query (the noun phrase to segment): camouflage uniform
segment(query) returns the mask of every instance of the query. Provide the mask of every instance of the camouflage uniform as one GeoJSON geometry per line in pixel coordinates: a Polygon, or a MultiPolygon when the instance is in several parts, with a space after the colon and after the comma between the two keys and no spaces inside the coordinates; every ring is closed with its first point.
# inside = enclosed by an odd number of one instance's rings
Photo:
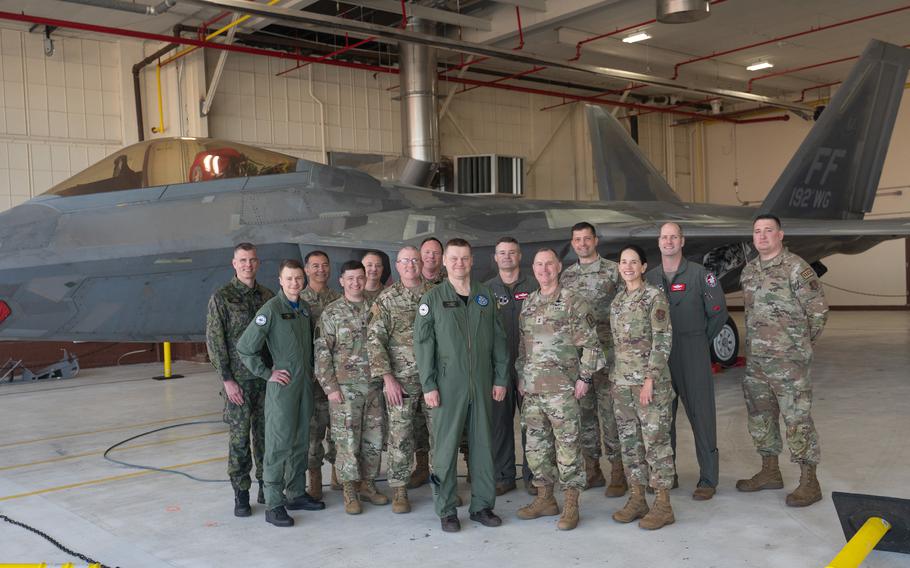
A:
{"type": "Polygon", "coordinates": [[[235,406],[225,395],[223,419],[229,426],[228,474],[234,490],[249,490],[251,483],[249,475],[255,460],[257,481],[262,484],[264,443],[264,412],[266,384],[253,375],[243,364],[236,349],[236,343],[263,304],[275,295],[272,291],[256,282],[252,288],[247,286],[235,276],[230,282],[216,291],[209,300],[206,324],[206,343],[210,360],[223,381],[235,380],[243,392],[244,404],[235,406]],[[252,456],[249,448],[252,438],[252,456]]]}
{"type": "Polygon", "coordinates": [[[670,489],[675,475],[673,452],[670,444],[671,408],[675,395],[672,386],[668,364],[672,343],[672,330],[667,297],[661,290],[645,281],[634,291],[621,290],[612,302],[610,315],[615,353],[615,362],[611,375],[614,406],[622,451],[623,464],[630,485],[649,485],[650,466],[650,487],[670,489]],[[640,405],[639,396],[646,377],[653,379],[653,400],[645,408],[640,405]]]}
{"type": "Polygon", "coordinates": [[[329,402],[331,420],[337,451],[336,467],[341,482],[372,481],[378,476],[382,449],[383,396],[381,383],[371,379],[367,348],[367,321],[370,305],[366,302],[353,303],[343,297],[326,307],[320,319],[320,333],[315,343],[316,377],[325,394],[341,391],[344,401],[340,403],[329,402]]]}
{"type": "Polygon", "coordinates": [[[405,487],[409,480],[415,451],[429,451],[425,420],[421,421],[423,425],[423,436],[417,435],[417,417],[426,413],[413,346],[413,322],[417,314],[417,308],[420,297],[431,289],[432,284],[421,278],[421,284],[411,291],[399,281],[382,292],[372,306],[368,330],[368,347],[371,377],[381,377],[385,374],[392,374],[403,388],[403,404],[399,407],[387,405],[388,439],[388,465],[387,478],[391,487],[405,487]]]}
{"type": "MultiPolygon", "coordinates": [[[[330,424],[329,404],[324,391],[317,386],[313,390],[314,406],[313,415],[309,429],[310,435],[308,465],[308,469],[321,469],[324,460],[334,464],[336,457],[336,447],[331,435],[330,424]]],[[[318,327],[320,316],[326,306],[342,296],[336,291],[327,287],[318,293],[308,287],[300,295],[301,300],[306,301],[310,307],[311,314],[318,327]]]]}
{"type": "Polygon", "coordinates": [[[595,321],[587,305],[577,296],[561,286],[549,297],[536,290],[524,301],[519,321],[519,343],[516,364],[524,397],[521,411],[522,423],[527,432],[526,459],[534,477],[534,485],[541,487],[555,484],[558,477],[564,488],[573,487],[584,490],[586,483],[585,471],[580,442],[580,406],[574,395],[575,380],[591,381],[593,373],[604,365],[603,351],[597,336],[595,321]]]}
{"type": "Polygon", "coordinates": [[[783,450],[778,420],[782,413],[787,429],[787,442],[791,452],[791,461],[802,464],[818,464],[820,455],[818,436],[810,413],[812,398],[810,367],[814,345],[820,336],[826,322],[828,309],[822,286],[813,269],[800,257],[784,249],[779,255],[766,262],[757,258],[749,262],[742,272],[741,281],[744,296],[746,336],[745,349],[747,364],[743,387],[748,413],[748,429],[761,456],[777,456],[783,450]]]}
{"type": "Polygon", "coordinates": [[[613,462],[618,459],[620,446],[614,414],[609,375],[613,359],[613,347],[610,324],[610,305],[618,290],[623,286],[619,273],[617,263],[603,258],[599,258],[595,262],[588,264],[577,263],[565,269],[560,276],[560,285],[585,298],[592,308],[592,314],[595,318],[597,331],[606,359],[606,365],[594,374],[591,392],[580,400],[582,430],[581,439],[583,456],[597,462],[605,449],[609,461],[613,462]]]}

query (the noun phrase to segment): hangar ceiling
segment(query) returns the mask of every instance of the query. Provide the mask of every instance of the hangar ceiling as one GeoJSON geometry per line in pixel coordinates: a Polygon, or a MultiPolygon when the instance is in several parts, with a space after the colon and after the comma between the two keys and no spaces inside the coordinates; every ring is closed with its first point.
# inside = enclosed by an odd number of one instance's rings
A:
{"type": "MultiPolygon", "coordinates": [[[[402,5],[408,16],[438,21],[440,36],[512,51],[520,54],[640,73],[709,89],[727,89],[806,103],[825,98],[843,78],[870,38],[903,45],[910,42],[910,2],[879,0],[801,0],[711,0],[711,17],[685,25],[656,23],[656,1],[644,0],[438,0],[415,3],[392,0],[355,0],[348,2],[321,0],[278,0],[275,7],[344,18],[348,20],[397,28],[402,21],[402,5]],[[623,39],[642,30],[652,37],[638,43],[624,43],[623,39]],[[764,61],[774,66],[760,71],[747,71],[745,66],[764,61]]],[[[483,59],[449,51],[440,52],[441,80],[458,78],[470,84],[463,87],[529,88],[588,100],[628,101],[710,115],[710,95],[672,91],[663,87],[500,58],[483,59]]],[[[84,4],[123,4],[121,0],[31,0],[23,11],[21,0],[0,0],[1,11],[169,35],[179,30],[187,37],[197,37],[199,26],[211,31],[232,20],[223,10],[180,0],[162,15],[150,16],[84,4]]],[[[234,43],[321,57],[390,68],[397,66],[397,42],[328,28],[302,29],[284,22],[254,17],[241,24],[234,43]]],[[[66,30],[53,33],[92,35],[92,31],[66,30]]],[[[158,5],[158,0],[137,0],[136,5],[158,5]]],[[[264,6],[267,0],[249,3],[264,6]]]]}

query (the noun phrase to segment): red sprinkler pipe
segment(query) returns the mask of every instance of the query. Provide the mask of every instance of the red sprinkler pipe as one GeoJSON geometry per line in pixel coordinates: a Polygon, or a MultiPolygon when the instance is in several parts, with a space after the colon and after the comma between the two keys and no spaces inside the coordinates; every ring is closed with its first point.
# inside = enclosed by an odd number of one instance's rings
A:
{"type": "Polygon", "coordinates": [[[679,75],[679,70],[682,66],[697,62],[711,59],[752,48],[761,46],[818,32],[891,14],[905,10],[910,9],[910,5],[900,7],[888,10],[817,27],[812,27],[807,30],[773,38],[743,46],[719,52],[715,52],[709,55],[694,58],[678,63],[674,67],[674,72],[672,79],[677,79],[679,75]]]}
{"type": "Polygon", "coordinates": [[[314,61],[301,62],[289,69],[277,73],[276,76],[280,76],[284,75],[313,63],[323,63],[328,59],[354,49],[362,45],[370,42],[374,40],[376,36],[371,36],[366,38],[325,55],[320,56],[314,61]]]}
{"type": "MultiPolygon", "coordinates": [[[[620,94],[624,92],[638,89],[648,86],[645,84],[637,84],[628,87],[617,89],[609,90],[593,96],[596,99],[600,99],[603,97],[615,94],[620,94]]],[[[564,101],[564,102],[542,107],[539,111],[551,110],[551,109],[560,107],[572,103],[564,101]]]]}
{"type": "Polygon", "coordinates": [[[800,67],[783,70],[776,72],[768,73],[760,76],[754,77],[748,81],[747,88],[747,92],[751,92],[753,87],[754,82],[767,79],[773,77],[780,76],[796,72],[817,68],[833,64],[854,60],[859,58],[858,54],[857,56],[846,57],[834,60],[800,67]]]}
{"type": "Polygon", "coordinates": [[[800,98],[793,102],[803,102],[805,99],[806,93],[811,90],[819,89],[836,85],[841,83],[843,81],[837,81],[829,83],[821,84],[808,87],[802,90],[800,98]]]}

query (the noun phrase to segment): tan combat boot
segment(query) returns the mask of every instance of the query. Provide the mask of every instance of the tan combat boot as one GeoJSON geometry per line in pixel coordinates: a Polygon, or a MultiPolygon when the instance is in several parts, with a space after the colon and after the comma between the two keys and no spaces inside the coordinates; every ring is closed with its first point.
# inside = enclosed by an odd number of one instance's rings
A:
{"type": "Polygon", "coordinates": [[[415,489],[425,484],[429,481],[429,459],[428,452],[424,450],[416,451],[416,466],[410,477],[407,488],[411,489],[415,489]]]}
{"type": "Polygon", "coordinates": [[[535,499],[528,505],[519,509],[517,515],[520,519],[527,520],[535,519],[544,516],[554,516],[559,514],[559,509],[558,504],[553,494],[553,484],[538,487],[538,493],[535,499]]]}
{"type": "Polygon", "coordinates": [[[664,488],[658,488],[656,498],[653,506],[650,510],[639,522],[639,527],[648,530],[656,530],[675,522],[675,518],[670,503],[669,490],[664,488]]]}
{"type": "Polygon", "coordinates": [[[737,481],[736,487],[739,491],[746,492],[753,492],[768,489],[782,489],[784,486],[777,456],[762,456],[762,469],[749,479],[742,479],[737,481]]]}
{"type": "Polygon", "coordinates": [[[562,515],[557,524],[558,530],[572,530],[576,528],[580,520],[578,503],[579,491],[577,488],[571,487],[564,490],[564,505],[562,515]]]}
{"type": "Polygon", "coordinates": [[[344,507],[347,514],[353,515],[362,514],[362,507],[355,486],[354,482],[345,481],[342,486],[343,490],[344,507]]]}
{"type": "Polygon", "coordinates": [[[331,471],[331,488],[336,491],[344,489],[342,485],[338,478],[336,469],[334,464],[332,464],[331,471]]]}
{"type": "Polygon", "coordinates": [[[307,491],[314,500],[322,500],[323,496],[321,468],[308,468],[308,487],[307,491]]]}
{"type": "Polygon", "coordinates": [[[372,505],[387,505],[389,502],[389,498],[378,490],[373,480],[362,480],[359,485],[359,497],[370,502],[372,505]]]}
{"type": "Polygon", "coordinates": [[[400,487],[396,487],[392,500],[392,512],[396,514],[411,513],[411,508],[406,487],[402,486],[400,487]]]}
{"type": "Polygon", "coordinates": [[[624,473],[623,465],[620,458],[616,458],[612,463],[611,474],[611,480],[605,491],[605,496],[610,498],[623,496],[627,492],[628,486],[624,473]]]}
{"type": "Polygon", "coordinates": [[[601,469],[599,459],[596,459],[585,457],[586,488],[600,487],[605,485],[606,481],[601,469]]]}
{"type": "Polygon", "coordinates": [[[820,485],[816,476],[816,464],[801,464],[801,473],[799,486],[791,493],[786,496],[786,505],[793,507],[805,507],[821,500],[822,496],[820,485]]]}
{"type": "Polygon", "coordinates": [[[629,498],[623,509],[615,512],[612,516],[615,521],[622,523],[630,523],[645,516],[650,511],[644,495],[646,488],[642,485],[630,485],[629,498]]]}

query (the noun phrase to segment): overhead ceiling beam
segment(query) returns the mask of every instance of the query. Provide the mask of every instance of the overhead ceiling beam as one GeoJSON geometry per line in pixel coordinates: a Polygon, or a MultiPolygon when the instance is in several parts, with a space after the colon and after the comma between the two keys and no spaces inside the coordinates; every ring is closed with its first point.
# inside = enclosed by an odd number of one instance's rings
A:
{"type": "MultiPolygon", "coordinates": [[[[281,8],[291,10],[302,10],[319,1],[317,0],[288,0],[280,5],[281,8]]],[[[245,29],[256,31],[274,23],[274,20],[266,18],[256,17],[258,18],[252,18],[242,26],[245,29]]]]}
{"type": "MultiPolygon", "coordinates": [[[[425,6],[418,4],[406,3],[406,15],[447,24],[485,31],[491,30],[492,26],[489,20],[445,10],[425,6]]],[[[402,11],[402,3],[396,0],[344,0],[345,4],[357,5],[385,12],[401,15],[402,11]]]]}
{"type": "Polygon", "coordinates": [[[547,11],[547,5],[546,0],[493,0],[497,3],[526,8],[543,12],[547,11]]]}
{"type": "Polygon", "coordinates": [[[604,78],[640,82],[672,90],[763,104],[807,114],[811,109],[805,105],[746,92],[698,86],[665,78],[617,69],[566,61],[519,51],[475,44],[440,36],[422,34],[394,27],[378,25],[308,12],[292,11],[251,3],[245,0],[185,0],[191,4],[232,10],[248,14],[279,19],[284,25],[306,29],[328,28],[408,42],[479,56],[498,58],[510,61],[585,73],[604,78]]]}

